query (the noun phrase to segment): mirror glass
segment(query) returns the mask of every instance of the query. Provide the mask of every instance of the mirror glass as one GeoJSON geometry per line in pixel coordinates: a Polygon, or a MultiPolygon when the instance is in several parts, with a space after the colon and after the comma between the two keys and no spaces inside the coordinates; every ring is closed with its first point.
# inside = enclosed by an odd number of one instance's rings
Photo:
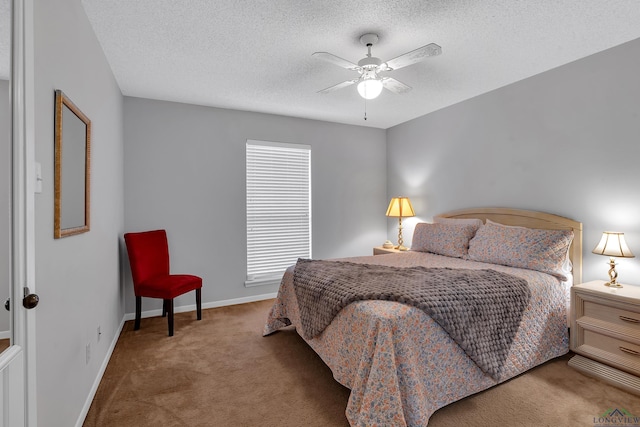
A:
{"type": "Polygon", "coordinates": [[[11,127],[10,81],[11,43],[11,0],[0,0],[0,302],[2,306],[0,310],[0,351],[4,351],[10,345],[11,335],[11,320],[10,312],[5,309],[5,302],[9,299],[11,292],[11,246],[12,184],[11,180],[12,166],[11,127]]]}
{"type": "Polygon", "coordinates": [[[91,127],[90,120],[66,97],[62,91],[57,90],[55,94],[55,187],[55,204],[54,237],[58,238],[90,231],[90,139],[91,127]]]}

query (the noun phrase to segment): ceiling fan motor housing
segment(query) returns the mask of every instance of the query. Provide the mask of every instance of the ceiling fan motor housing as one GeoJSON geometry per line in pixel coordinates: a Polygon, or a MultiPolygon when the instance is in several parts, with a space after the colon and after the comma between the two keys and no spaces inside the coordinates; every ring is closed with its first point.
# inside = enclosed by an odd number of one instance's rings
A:
{"type": "Polygon", "coordinates": [[[377,34],[371,33],[365,33],[360,38],[360,42],[364,45],[368,47],[368,52],[367,56],[359,61],[357,65],[364,69],[363,78],[365,73],[368,71],[373,71],[377,70],[382,63],[381,59],[371,56],[371,47],[378,42],[379,38],[377,34]]]}
{"type": "Polygon", "coordinates": [[[379,66],[382,62],[379,58],[375,57],[365,57],[358,62],[358,65],[363,68],[375,68],[379,66]]]}

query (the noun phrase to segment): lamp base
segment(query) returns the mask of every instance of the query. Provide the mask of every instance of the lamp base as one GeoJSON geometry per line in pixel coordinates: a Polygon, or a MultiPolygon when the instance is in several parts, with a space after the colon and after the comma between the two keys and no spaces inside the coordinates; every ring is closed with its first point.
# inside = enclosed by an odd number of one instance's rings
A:
{"type": "Polygon", "coordinates": [[[613,288],[623,288],[623,287],[620,283],[614,282],[608,282],[604,284],[605,286],[613,288]]]}
{"type": "Polygon", "coordinates": [[[614,288],[622,288],[623,286],[618,283],[617,280],[618,274],[614,267],[617,265],[614,257],[610,257],[610,260],[608,264],[609,264],[610,268],[608,272],[610,278],[609,282],[605,283],[605,287],[606,286],[614,288]]]}
{"type": "Polygon", "coordinates": [[[399,217],[398,236],[398,245],[393,248],[396,249],[400,251],[406,251],[409,249],[405,247],[404,247],[403,243],[402,228],[402,217],[399,217]]]}

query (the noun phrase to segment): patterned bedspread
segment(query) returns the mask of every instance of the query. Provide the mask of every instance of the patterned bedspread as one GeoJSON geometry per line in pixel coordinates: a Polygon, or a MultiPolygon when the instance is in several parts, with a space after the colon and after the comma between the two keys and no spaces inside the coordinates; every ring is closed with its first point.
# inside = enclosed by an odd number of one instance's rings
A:
{"type": "Polygon", "coordinates": [[[310,339],[320,334],[343,308],[353,302],[363,300],[383,300],[400,302],[419,308],[436,321],[481,369],[497,379],[519,326],[530,297],[529,287],[525,279],[490,269],[481,270],[419,267],[405,268],[337,261],[299,259],[295,266],[293,282],[301,317],[298,331],[303,338],[310,339]]]}
{"type": "MultiPolygon", "coordinates": [[[[495,379],[481,370],[436,322],[421,310],[401,303],[388,301],[357,301],[345,307],[325,330],[315,338],[306,340],[331,369],[336,380],[352,390],[345,414],[351,426],[426,426],[431,415],[441,407],[506,380],[548,360],[568,353],[568,337],[566,325],[566,311],[569,289],[555,278],[544,273],[469,261],[418,252],[343,259],[350,262],[405,267],[421,266],[478,269],[492,268],[527,280],[531,291],[531,297],[499,378],[495,379]]],[[[292,283],[292,268],[285,275],[264,329],[264,336],[291,324],[300,326],[300,313],[292,283]]]]}

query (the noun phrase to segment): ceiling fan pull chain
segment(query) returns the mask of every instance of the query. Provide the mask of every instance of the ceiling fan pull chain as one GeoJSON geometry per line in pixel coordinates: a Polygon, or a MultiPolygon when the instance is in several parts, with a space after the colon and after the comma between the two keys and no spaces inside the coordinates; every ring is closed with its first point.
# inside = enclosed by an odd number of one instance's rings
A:
{"type": "Polygon", "coordinates": [[[367,100],[365,97],[364,102],[365,106],[364,111],[364,119],[366,122],[367,118],[367,100]]]}

